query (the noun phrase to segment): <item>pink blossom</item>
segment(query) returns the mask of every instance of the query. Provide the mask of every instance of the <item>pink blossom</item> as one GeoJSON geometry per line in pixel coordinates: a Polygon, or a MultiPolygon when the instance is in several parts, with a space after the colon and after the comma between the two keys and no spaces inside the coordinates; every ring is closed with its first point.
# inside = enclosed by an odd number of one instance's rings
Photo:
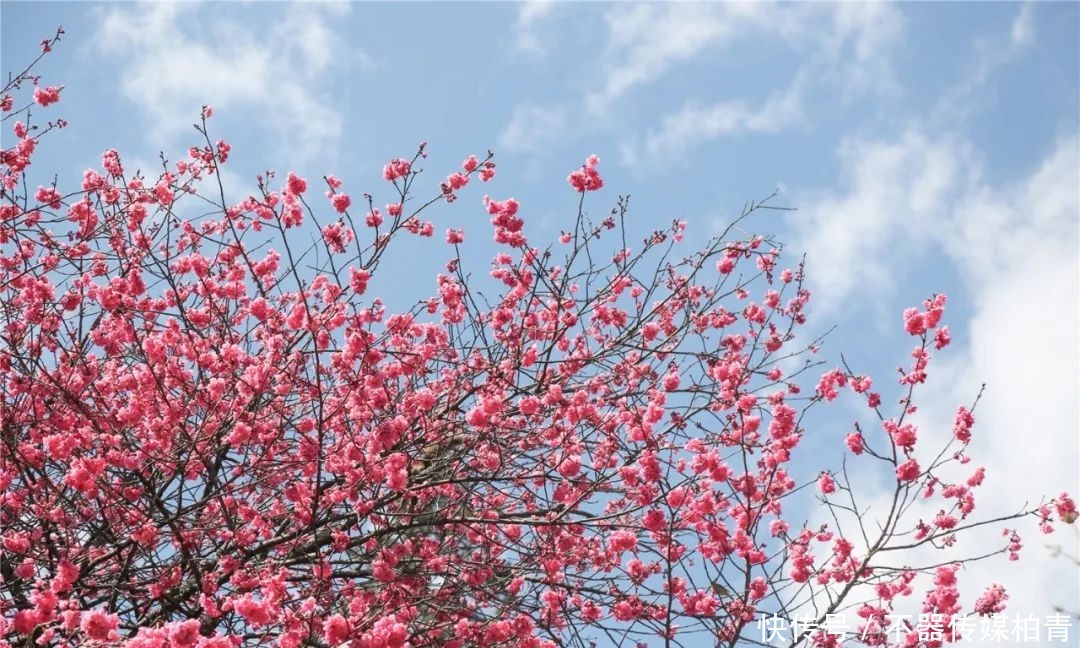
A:
{"type": "Polygon", "coordinates": [[[822,494],[833,494],[836,490],[836,484],[831,474],[827,472],[821,474],[817,482],[819,490],[822,494]]]}
{"type": "Polygon", "coordinates": [[[120,161],[119,155],[115,149],[109,149],[102,154],[102,166],[107,173],[114,178],[118,178],[123,175],[123,168],[120,161]]]}
{"type": "Polygon", "coordinates": [[[351,199],[347,193],[336,193],[331,199],[332,207],[339,213],[345,213],[351,204],[351,199]]]}
{"type": "Polygon", "coordinates": [[[1002,535],[1008,538],[1009,543],[1008,544],[1007,549],[1010,561],[1015,561],[1019,559],[1019,553],[1023,546],[1021,538],[1015,529],[1002,529],[1002,535]]]}
{"type": "Polygon", "coordinates": [[[568,183],[577,191],[583,193],[587,191],[595,191],[599,189],[603,186],[603,181],[596,168],[600,159],[595,155],[590,155],[581,169],[573,172],[568,176],[568,183]]]}
{"type": "Polygon", "coordinates": [[[307,189],[307,181],[292,172],[289,172],[287,178],[287,190],[291,193],[298,196],[304,193],[307,189]]]}
{"type": "Polygon", "coordinates": [[[924,314],[920,313],[916,308],[908,308],[903,314],[905,328],[910,335],[920,335],[926,332],[926,326],[924,314]]]}
{"type": "Polygon", "coordinates": [[[890,436],[895,445],[909,451],[913,449],[917,439],[917,431],[914,425],[910,423],[906,423],[899,425],[894,419],[888,419],[883,422],[883,427],[890,436]]]}
{"type": "Polygon", "coordinates": [[[80,625],[81,630],[91,639],[97,641],[113,641],[117,639],[118,635],[119,620],[118,616],[114,614],[110,614],[100,610],[93,610],[82,615],[82,619],[80,625]]]}
{"type": "Polygon", "coordinates": [[[31,544],[29,537],[25,534],[11,532],[3,536],[2,546],[6,550],[18,554],[24,553],[29,549],[31,544]]]}
{"type": "Polygon", "coordinates": [[[633,551],[638,545],[636,534],[629,530],[620,530],[613,533],[608,543],[609,547],[612,551],[618,552],[633,551]]]}
{"type": "Polygon", "coordinates": [[[454,172],[448,176],[445,182],[446,186],[452,191],[456,191],[462,188],[468,184],[469,177],[461,173],[454,172]]]}
{"type": "Polygon", "coordinates": [[[934,344],[935,348],[939,350],[942,349],[951,342],[951,338],[948,326],[944,326],[937,330],[934,340],[935,340],[934,344]]]}
{"type": "Polygon", "coordinates": [[[964,406],[958,408],[953,427],[953,433],[956,438],[963,443],[969,442],[971,438],[971,429],[975,421],[974,416],[964,406]]]}
{"type": "Polygon", "coordinates": [[[410,163],[406,160],[399,158],[390,161],[384,167],[383,172],[383,176],[385,180],[392,182],[407,175],[411,169],[410,163]]]}
{"type": "Polygon", "coordinates": [[[326,618],[323,623],[323,636],[326,642],[333,647],[346,642],[351,631],[348,620],[340,614],[335,614],[326,618]]]}
{"type": "Polygon", "coordinates": [[[46,204],[53,209],[58,209],[63,205],[61,204],[62,196],[54,187],[49,187],[39,186],[34,198],[39,202],[46,204]]]}
{"type": "Polygon", "coordinates": [[[1000,613],[1004,611],[1009,597],[1004,588],[999,584],[993,584],[977,599],[974,605],[975,612],[980,616],[986,616],[1000,613]]]}
{"type": "Polygon", "coordinates": [[[1053,502],[1060,520],[1070,525],[1077,520],[1078,516],[1077,504],[1067,493],[1063,493],[1053,502]]]}
{"type": "Polygon", "coordinates": [[[35,102],[44,107],[52,104],[58,102],[61,89],[55,86],[49,86],[46,88],[36,87],[33,93],[33,98],[35,102]]]}
{"type": "Polygon", "coordinates": [[[579,457],[574,456],[566,458],[559,464],[558,471],[563,477],[570,478],[577,476],[581,469],[581,461],[579,457]]]}
{"type": "Polygon", "coordinates": [[[665,525],[665,517],[662,511],[658,509],[651,509],[646,512],[642,519],[642,526],[649,531],[658,532],[664,529],[665,525]]]}
{"type": "Polygon", "coordinates": [[[177,623],[171,624],[168,626],[168,636],[171,643],[171,648],[185,648],[195,646],[202,638],[200,635],[200,621],[193,619],[177,623]]]}
{"type": "Polygon", "coordinates": [[[360,270],[350,267],[350,275],[349,284],[355,294],[362,295],[366,290],[370,275],[368,271],[364,270],[360,270]]]}
{"type": "Polygon", "coordinates": [[[250,594],[247,594],[234,602],[234,608],[243,616],[246,621],[254,627],[258,628],[266,625],[270,622],[272,615],[269,605],[264,601],[254,600],[250,594]]]}
{"type": "Polygon", "coordinates": [[[934,525],[941,529],[951,529],[955,527],[958,521],[954,517],[947,515],[944,511],[940,511],[938,515],[934,518],[934,525]]]}
{"type": "Polygon", "coordinates": [[[822,375],[818,383],[817,390],[818,395],[828,401],[834,400],[838,395],[838,388],[847,386],[848,377],[841,369],[834,369],[822,375]]]}
{"type": "Polygon", "coordinates": [[[896,468],[896,474],[898,479],[903,482],[909,482],[918,478],[921,473],[921,469],[917,461],[913,459],[910,459],[905,462],[896,468]]]}
{"type": "Polygon", "coordinates": [[[860,376],[852,379],[851,384],[852,389],[857,393],[863,393],[867,392],[872,388],[873,382],[869,376],[860,376]]]}
{"type": "Polygon", "coordinates": [[[331,252],[341,253],[345,252],[345,247],[355,239],[352,230],[346,227],[341,222],[328,225],[322,229],[322,233],[324,241],[331,252]]]}

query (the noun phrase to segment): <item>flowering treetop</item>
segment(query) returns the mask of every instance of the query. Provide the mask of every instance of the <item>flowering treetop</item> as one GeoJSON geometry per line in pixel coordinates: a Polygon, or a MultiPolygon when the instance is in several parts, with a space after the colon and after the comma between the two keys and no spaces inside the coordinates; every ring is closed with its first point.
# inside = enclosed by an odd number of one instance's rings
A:
{"type": "MultiPolygon", "coordinates": [[[[697,250],[684,250],[686,223],[677,221],[632,244],[625,238],[626,198],[597,223],[585,216],[584,200],[604,186],[595,155],[567,177],[579,197],[574,228],[552,243],[531,240],[517,200],[482,197],[497,247],[488,275],[500,292],[486,298],[468,273],[464,227],[445,230],[449,259],[432,296],[393,314],[368,289],[397,239],[435,236],[429,211],[496,175],[492,156],[470,156],[425,199],[417,182],[426,147],[384,165],[382,188],[355,202],[341,180],[326,174],[319,190],[297,172],[259,177],[256,194],[230,202],[217,175],[232,147],[210,136],[211,107],[203,108],[196,144],[153,177],[131,172],[114,149],[79,180],[32,186],[29,167],[44,135],[67,125],[62,118],[39,122],[36,115],[62,100],[62,86],[43,86],[30,67],[2,88],[0,106],[17,142],[2,152],[0,215],[0,370],[3,382],[0,470],[1,645],[279,646],[567,646],[751,642],[757,618],[854,612],[861,621],[850,637],[810,630],[791,638],[797,644],[942,645],[914,630],[886,634],[885,617],[929,577],[920,609],[945,616],[963,611],[958,590],[962,563],[1021,549],[1011,519],[1033,517],[1044,530],[1077,514],[1067,494],[1005,519],[985,520],[974,514],[984,469],[968,467],[975,406],[958,408],[951,437],[942,447],[923,441],[911,419],[933,355],[950,343],[943,294],[902,315],[915,348],[895,387],[899,404],[888,404],[870,378],[844,366],[819,372],[812,345],[796,344],[810,302],[801,265],[785,267],[778,242],[730,229],[697,250]],[[865,402],[868,423],[811,432],[834,437],[837,456],[884,470],[894,487],[887,510],[868,512],[845,469],[800,481],[792,465],[803,449],[806,411],[844,397],[865,402]],[[912,563],[915,548],[963,546],[965,532],[984,524],[1009,525],[1001,546],[973,548],[960,559],[912,563]],[[799,517],[798,496],[812,489],[836,522],[812,525],[799,517]],[[910,514],[918,500],[941,507],[932,520],[910,514]],[[839,523],[844,512],[855,513],[855,527],[839,523]]],[[[1003,610],[1006,594],[997,586],[978,598],[973,613],[1003,610]]],[[[749,204],[736,223],[771,205],[749,204]]]]}

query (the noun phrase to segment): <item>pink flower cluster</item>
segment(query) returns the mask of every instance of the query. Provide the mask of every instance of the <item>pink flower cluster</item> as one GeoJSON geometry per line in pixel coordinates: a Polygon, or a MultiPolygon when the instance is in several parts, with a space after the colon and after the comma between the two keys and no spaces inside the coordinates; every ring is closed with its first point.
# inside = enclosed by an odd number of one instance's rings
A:
{"type": "Polygon", "coordinates": [[[43,107],[46,107],[59,101],[61,88],[54,86],[49,86],[45,88],[36,87],[33,94],[34,101],[43,107]]]}
{"type": "Polygon", "coordinates": [[[598,156],[594,155],[590,155],[586,160],[584,165],[579,169],[569,174],[567,179],[570,185],[577,191],[583,193],[587,191],[595,191],[599,189],[603,186],[603,181],[596,168],[599,162],[598,156]]]}
{"type": "Polygon", "coordinates": [[[386,181],[393,182],[408,175],[411,170],[411,165],[409,161],[401,158],[396,158],[387,163],[383,168],[383,177],[386,181]]]}

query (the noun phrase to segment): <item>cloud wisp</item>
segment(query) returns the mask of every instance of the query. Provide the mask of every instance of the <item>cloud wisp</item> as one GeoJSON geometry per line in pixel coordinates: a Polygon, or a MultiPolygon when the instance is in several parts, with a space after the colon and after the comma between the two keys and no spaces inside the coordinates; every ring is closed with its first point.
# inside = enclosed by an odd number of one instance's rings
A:
{"type": "Polygon", "coordinates": [[[700,4],[673,3],[664,5],[617,6],[606,14],[608,40],[600,58],[603,73],[596,90],[585,97],[586,106],[593,114],[602,114],[625,97],[676,72],[680,65],[700,59],[707,52],[719,52],[718,56],[737,57],[741,47],[768,41],[797,55],[800,62],[788,81],[778,86],[756,104],[743,99],[691,96],[670,102],[682,107],[663,116],[658,126],[647,127],[645,136],[621,143],[624,161],[631,165],[640,158],[654,162],[677,159],[705,141],[748,133],[775,133],[803,124],[814,108],[809,99],[815,93],[827,92],[847,101],[862,93],[882,93],[895,90],[890,56],[903,31],[903,17],[895,7],[882,3],[839,3],[834,5],[700,4]]]}
{"type": "MultiPolygon", "coordinates": [[[[911,129],[896,140],[859,141],[845,146],[845,167],[854,179],[848,188],[821,198],[798,215],[796,249],[807,250],[820,321],[850,300],[861,303],[889,293],[889,287],[912,264],[946,263],[957,270],[974,311],[968,321],[953,321],[959,343],[941,355],[930,381],[945,387],[924,390],[917,420],[925,447],[940,447],[950,434],[951,418],[959,404],[969,404],[985,382],[988,396],[979,404],[971,456],[987,470],[988,479],[977,495],[982,517],[1011,514],[1026,504],[1018,493],[1052,496],[1077,487],[1073,460],[1047,460],[1047,456],[1074,458],[1080,455],[1077,433],[1080,423],[1075,396],[1079,389],[1076,360],[1080,353],[1075,333],[1080,327],[1080,229],[1076,216],[1080,211],[1076,178],[1080,165],[1080,136],[1062,136],[1040,165],[1008,187],[991,187],[981,177],[982,158],[973,147],[911,129]]],[[[993,563],[972,565],[964,576],[976,593],[995,581],[1025,595],[1012,606],[1022,613],[1046,614],[1080,596],[1076,582],[1056,576],[1067,564],[1046,549],[1048,541],[1076,544],[1066,533],[1044,540],[1030,520],[1021,523],[1026,547],[1023,569],[999,570],[993,563]]],[[[963,546],[1003,547],[1000,534],[977,532],[963,546]]],[[[931,520],[939,507],[918,504],[909,515],[931,520]]],[[[948,560],[948,554],[938,554],[936,561],[948,560]]]]}
{"type": "MultiPolygon", "coordinates": [[[[343,116],[328,100],[330,90],[315,79],[326,76],[340,58],[342,43],[333,23],[349,6],[341,3],[282,5],[269,13],[275,18],[267,30],[214,12],[212,19],[200,3],[165,3],[110,6],[101,13],[94,46],[117,65],[119,82],[124,96],[136,107],[154,144],[170,144],[196,117],[202,104],[213,104],[219,113],[232,111],[246,116],[257,126],[268,130],[294,158],[307,159],[331,149],[341,132],[343,116]]],[[[359,64],[371,66],[371,60],[356,53],[359,64]]]]}

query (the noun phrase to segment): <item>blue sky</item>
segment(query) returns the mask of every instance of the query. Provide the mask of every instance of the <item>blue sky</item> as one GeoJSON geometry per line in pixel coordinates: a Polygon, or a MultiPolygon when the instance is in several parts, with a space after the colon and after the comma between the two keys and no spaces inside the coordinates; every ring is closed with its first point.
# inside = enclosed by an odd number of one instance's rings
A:
{"type": "MultiPolygon", "coordinates": [[[[476,3],[285,4],[279,3],[132,4],[3,2],[1,66],[8,71],[25,61],[60,23],[68,30],[64,42],[40,69],[46,83],[66,83],[61,111],[72,127],[51,138],[33,167],[73,183],[112,146],[132,162],[149,168],[163,149],[175,160],[193,140],[192,124],[202,103],[215,105],[213,133],[233,143],[228,187],[247,195],[253,175],[269,167],[314,178],[334,172],[355,195],[380,187],[379,171],[386,159],[408,155],[426,139],[431,188],[468,154],[494,149],[500,174],[483,192],[520,199],[531,237],[554,236],[572,221],[576,200],[564,179],[590,153],[599,154],[606,187],[588,202],[596,213],[605,212],[621,192],[633,194],[631,219],[642,232],[683,217],[693,236],[712,236],[748,201],[781,189],[780,201],[798,212],[762,216],[747,227],[785,240],[792,255],[807,253],[815,332],[839,326],[824,350],[887,380],[909,350],[898,314],[934,292],[948,293],[955,346],[942,356],[921,416],[925,428],[945,435],[957,404],[970,402],[982,382],[989,383],[972,455],[989,469],[983,513],[1007,512],[1038,496],[1077,491],[1080,296],[1080,3],[722,4],[476,3]]],[[[969,570],[972,584],[999,580],[1016,589],[1013,611],[1043,613],[1054,605],[1078,606],[1076,569],[1049,557],[1045,542],[1063,542],[1077,553],[1075,528],[1047,540],[1029,531],[1023,567],[1002,576],[999,562],[969,570]]],[[[381,278],[393,294],[419,298],[430,293],[446,251],[439,239],[415,242],[381,278]]],[[[487,237],[480,189],[470,186],[459,201],[436,211],[436,231],[455,225],[487,237]]],[[[490,250],[476,242],[476,269],[482,269],[490,250]]],[[[851,421],[837,419],[833,433],[839,440],[851,421]]]]}

